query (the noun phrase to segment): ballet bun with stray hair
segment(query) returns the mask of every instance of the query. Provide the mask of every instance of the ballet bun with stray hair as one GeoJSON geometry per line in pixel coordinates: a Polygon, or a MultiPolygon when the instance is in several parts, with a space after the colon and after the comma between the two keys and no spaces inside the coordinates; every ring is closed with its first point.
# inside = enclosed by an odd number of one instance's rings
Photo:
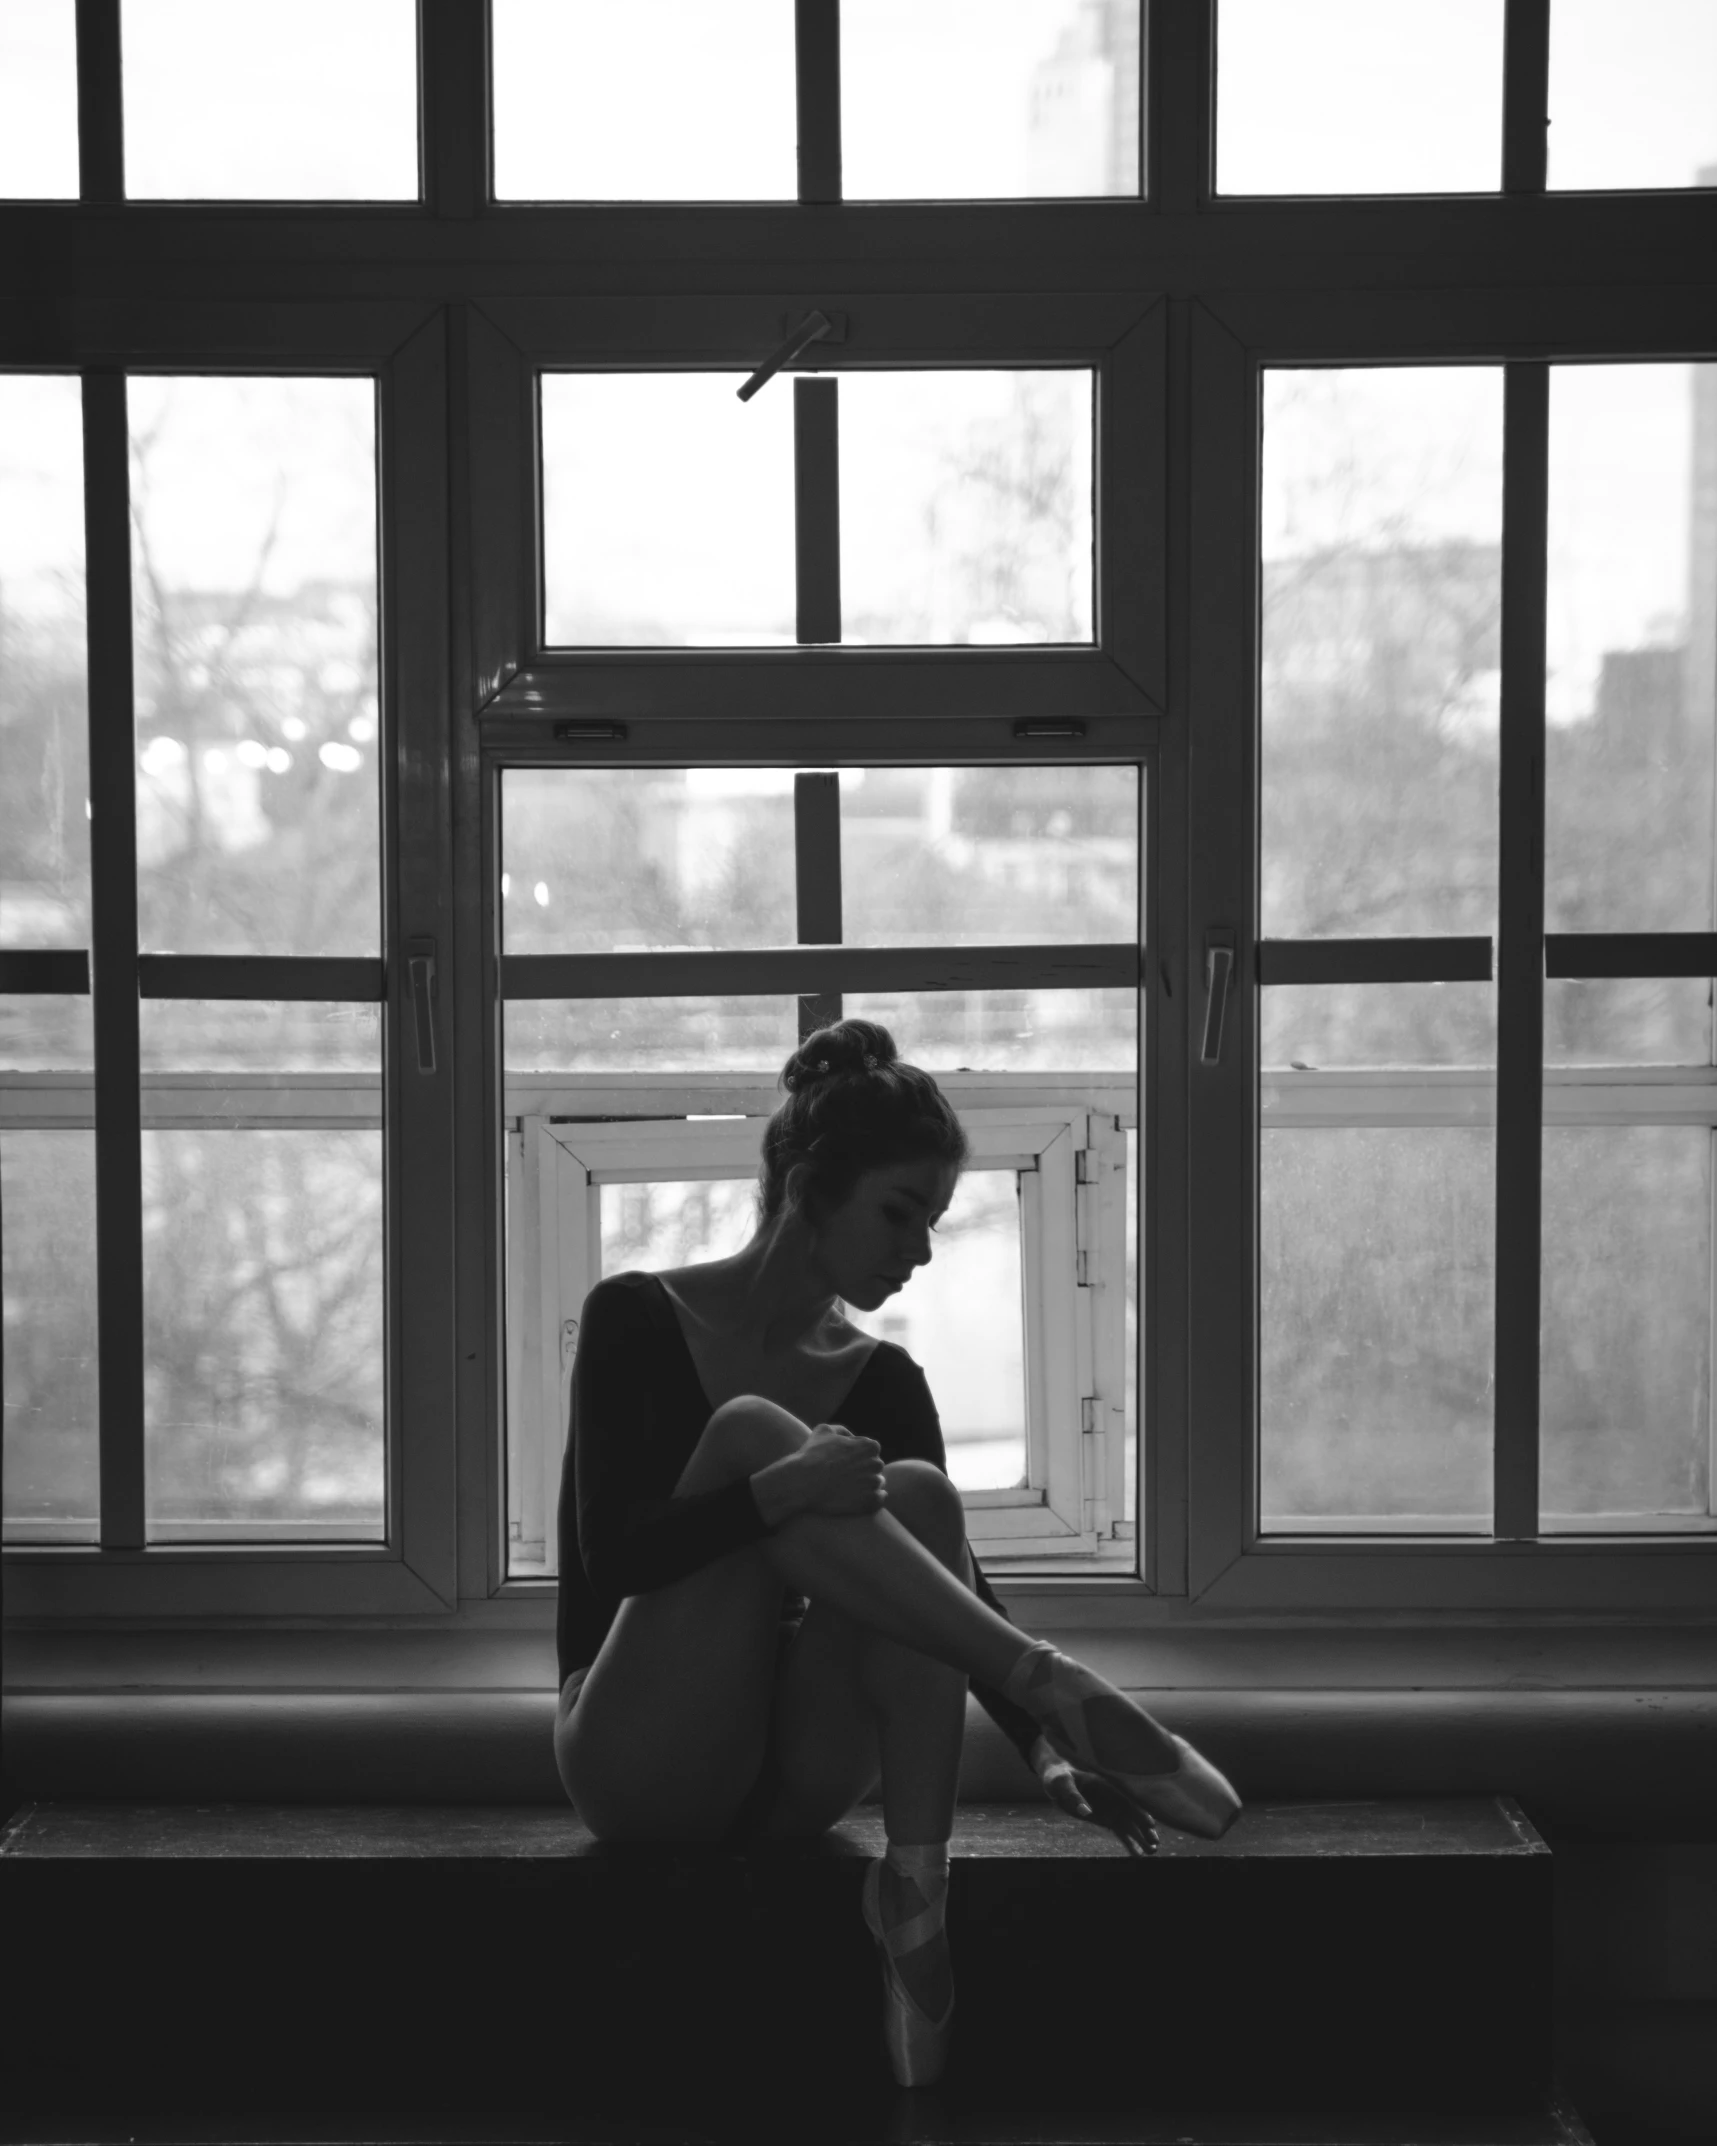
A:
{"type": "Polygon", "coordinates": [[[792,1195],[801,1204],[840,1206],[863,1172],[897,1162],[936,1159],[958,1170],[967,1161],[968,1143],[957,1117],[931,1075],[901,1060],[892,1035],[878,1023],[845,1018],[812,1034],[788,1059],[779,1080],[785,1094],[764,1132],[760,1171],[762,1216],[769,1220],[792,1195]]]}

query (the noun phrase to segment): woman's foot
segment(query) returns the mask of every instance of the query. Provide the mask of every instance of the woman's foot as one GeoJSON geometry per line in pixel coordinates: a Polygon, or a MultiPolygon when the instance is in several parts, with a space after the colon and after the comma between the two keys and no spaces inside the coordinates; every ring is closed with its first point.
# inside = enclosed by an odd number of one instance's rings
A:
{"type": "Polygon", "coordinates": [[[951,1963],[944,1923],[947,1876],[947,1845],[899,1848],[891,1843],[888,1855],[868,1866],[861,1898],[865,1920],[882,1954],[884,1974],[884,2042],[897,2083],[904,2087],[930,2086],[939,2078],[946,2062],[954,2002],[951,1963]]]}
{"type": "Polygon", "coordinates": [[[1048,1742],[1070,1760],[1105,1776],[1151,1815],[1169,1825],[1208,1838],[1220,1838],[1241,1810],[1240,1799],[1222,1774],[1182,1738],[1165,1730],[1144,1710],[1097,1673],[1043,1641],[1026,1648],[1002,1689],[1037,1719],[1048,1742]]]}

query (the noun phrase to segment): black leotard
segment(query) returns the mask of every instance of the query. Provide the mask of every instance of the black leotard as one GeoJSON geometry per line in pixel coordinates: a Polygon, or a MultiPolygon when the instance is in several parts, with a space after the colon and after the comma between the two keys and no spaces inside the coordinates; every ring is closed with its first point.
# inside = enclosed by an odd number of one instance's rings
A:
{"type": "MultiPolygon", "coordinates": [[[[577,1340],[558,1515],[560,1579],[556,1630],[560,1681],[593,1662],[623,1598],[667,1585],[768,1532],[745,1477],[718,1489],[675,1498],[672,1492],[713,1412],[672,1303],[657,1276],[632,1271],[603,1279],[586,1298],[577,1340]]],[[[840,1407],[839,1421],[855,1434],[875,1438],[885,1461],[916,1457],[946,1468],[939,1418],[921,1368],[896,1344],[879,1340],[840,1407]]],[[[1025,1757],[1039,1732],[1037,1721],[995,1690],[973,1683],[975,1696],[1025,1757]]],[[[999,1614],[1006,1615],[974,1559],[977,1594],[999,1614]]],[[[790,1593],[783,1604],[783,1623],[797,1624],[806,1603],[790,1593]]]]}

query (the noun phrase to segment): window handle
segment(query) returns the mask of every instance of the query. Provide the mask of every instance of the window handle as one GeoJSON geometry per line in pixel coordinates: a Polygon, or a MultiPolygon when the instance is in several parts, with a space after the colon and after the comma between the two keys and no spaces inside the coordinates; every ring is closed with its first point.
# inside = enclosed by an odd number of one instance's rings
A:
{"type": "Polygon", "coordinates": [[[1234,932],[1220,929],[1207,932],[1205,944],[1205,977],[1207,997],[1200,1063],[1212,1066],[1220,1062],[1228,998],[1233,976],[1235,953],[1234,932]]]}
{"type": "Polygon", "coordinates": [[[748,401],[780,370],[803,352],[812,343],[835,333],[835,322],[821,310],[813,309],[792,329],[783,342],[737,390],[738,399],[748,401]]]}
{"type": "Polygon", "coordinates": [[[438,996],[435,942],[433,938],[414,938],[407,943],[408,971],[414,1018],[418,1069],[421,1074],[433,1074],[436,1070],[435,1002],[438,996]]]}

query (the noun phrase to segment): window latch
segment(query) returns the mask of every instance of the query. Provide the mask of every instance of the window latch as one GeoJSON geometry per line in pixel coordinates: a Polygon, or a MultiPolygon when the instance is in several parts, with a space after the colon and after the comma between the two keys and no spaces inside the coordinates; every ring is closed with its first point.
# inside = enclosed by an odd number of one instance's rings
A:
{"type": "Polygon", "coordinates": [[[813,309],[790,330],[781,344],[737,390],[738,400],[748,401],[778,372],[799,356],[814,342],[827,339],[839,342],[845,339],[845,315],[837,314],[832,317],[819,309],[813,309]]]}
{"type": "Polygon", "coordinates": [[[438,996],[435,942],[433,938],[414,938],[407,942],[408,973],[413,1010],[418,1071],[428,1076],[436,1071],[436,1043],[435,1002],[438,996]]]}
{"type": "Polygon", "coordinates": [[[1220,1063],[1227,1006],[1235,962],[1235,936],[1232,930],[1214,929],[1206,934],[1204,962],[1207,997],[1200,1060],[1205,1066],[1220,1063]]]}

